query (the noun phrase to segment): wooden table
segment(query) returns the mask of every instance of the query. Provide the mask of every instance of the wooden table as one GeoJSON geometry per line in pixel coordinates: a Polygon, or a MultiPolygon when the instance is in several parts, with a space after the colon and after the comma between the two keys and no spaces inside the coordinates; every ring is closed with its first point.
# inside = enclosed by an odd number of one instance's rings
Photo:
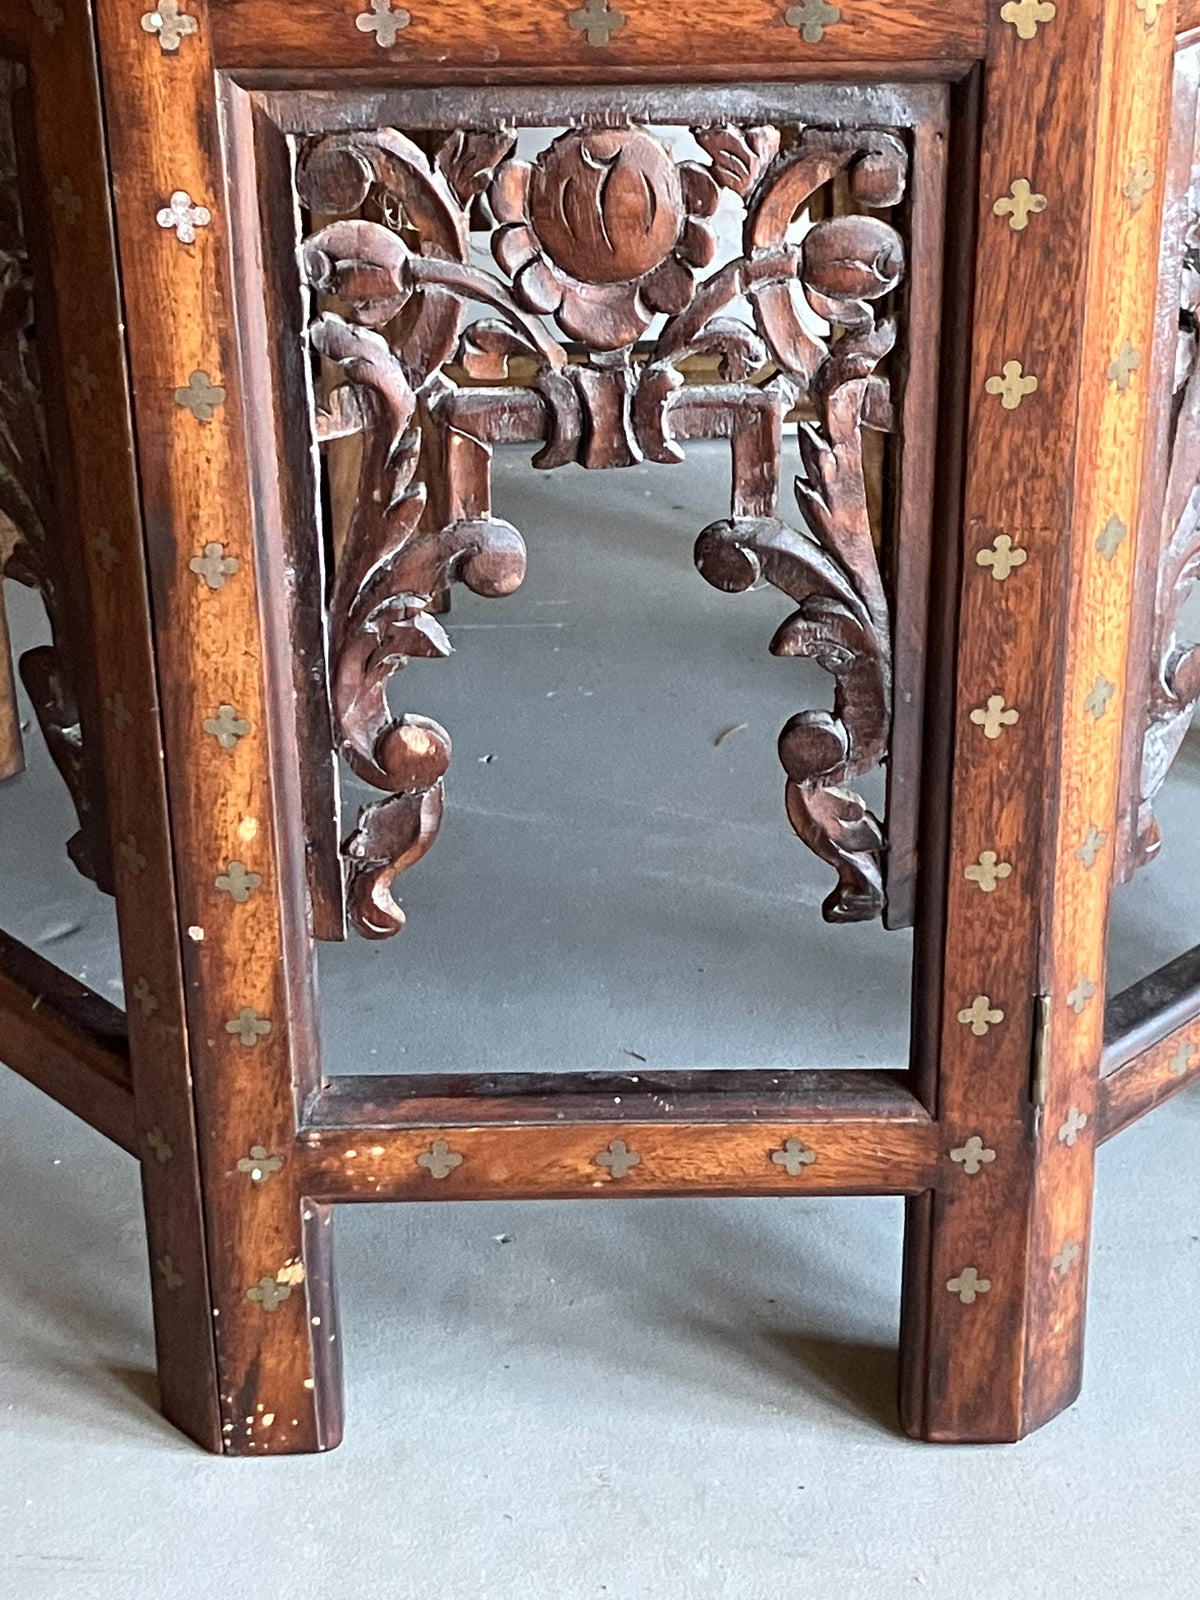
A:
{"type": "MultiPolygon", "coordinates": [[[[141,1160],[164,1411],[197,1442],[232,1454],[319,1451],[340,1439],[340,1351],[331,1272],[333,1203],[441,1198],[862,1194],[907,1196],[901,1398],[904,1427],[930,1441],[1015,1440],[1071,1403],[1079,1388],[1096,1146],[1200,1074],[1200,959],[1194,951],[1122,996],[1104,993],[1110,889],[1155,851],[1153,799],[1191,718],[1200,665],[1173,633],[1197,554],[1196,217],[1189,198],[1197,122],[1196,0],[908,0],[673,0],[410,0],[175,0],[147,13],[113,1],[5,0],[4,417],[0,502],[14,529],[7,569],[45,590],[56,639],[21,668],[81,814],[73,858],[117,897],[128,1014],[118,1012],[9,940],[2,946],[0,1056],[141,1160]],[[438,835],[450,737],[419,711],[394,716],[384,691],[411,657],[445,657],[444,597],[456,582],[499,601],[523,581],[522,536],[490,509],[491,446],[525,442],[539,468],[681,461],[698,438],[730,440],[734,496],[696,540],[702,578],[730,593],[764,580],[787,597],[772,652],[815,659],[833,678],[833,710],[801,706],[779,735],[787,820],[830,869],[825,917],[916,927],[912,1054],[907,1070],[462,1077],[323,1077],[314,1018],[314,940],[399,931],[398,879],[438,835]],[[337,755],[381,797],[339,830],[337,755]],[[742,245],[714,260],[717,205],[740,217],[742,245]],[[855,785],[884,762],[888,803],[873,816],[855,785]],[[649,128],[693,129],[690,157],[649,128]]],[[[20,746],[0,692],[0,750],[14,771],[20,746]]]]}

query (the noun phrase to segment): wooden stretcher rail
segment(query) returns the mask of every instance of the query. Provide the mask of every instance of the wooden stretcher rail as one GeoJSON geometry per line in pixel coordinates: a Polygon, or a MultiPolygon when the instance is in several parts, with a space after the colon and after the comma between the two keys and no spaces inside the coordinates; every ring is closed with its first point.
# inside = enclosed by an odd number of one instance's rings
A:
{"type": "Polygon", "coordinates": [[[308,1109],[295,1152],[305,1193],[324,1201],[750,1194],[914,1194],[932,1185],[938,1157],[936,1126],[908,1089],[902,1073],[838,1072],[630,1074],[620,1077],[581,1074],[457,1079],[350,1077],[332,1080],[308,1109]]]}
{"type": "Polygon", "coordinates": [[[1099,1138],[1106,1141],[1200,1077],[1200,946],[1196,946],[1113,998],[1107,1007],[1099,1105],[1099,1138]]]}
{"type": "Polygon", "coordinates": [[[125,1018],[121,1011],[16,940],[0,932],[0,1060],[132,1155],[136,1152],[134,1109],[125,1018]]]}

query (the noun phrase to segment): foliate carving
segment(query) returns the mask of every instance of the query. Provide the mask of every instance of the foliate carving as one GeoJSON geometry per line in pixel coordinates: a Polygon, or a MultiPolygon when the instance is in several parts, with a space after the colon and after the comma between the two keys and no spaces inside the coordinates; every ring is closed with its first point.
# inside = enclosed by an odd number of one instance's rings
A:
{"type": "MultiPolygon", "coordinates": [[[[60,525],[49,464],[42,391],[34,332],[34,297],[18,177],[13,103],[25,69],[0,61],[0,577],[9,577],[40,591],[51,627],[52,643],[24,651],[18,666],[48,750],[71,794],[81,827],[66,846],[78,870],[109,888],[111,872],[103,818],[96,815],[94,789],[86,769],[81,720],[70,664],[69,578],[65,565],[65,529],[60,525]]],[[[4,688],[9,663],[0,664],[0,693],[4,688]]],[[[83,356],[80,371],[92,377],[83,356]]]]}
{"type": "Polygon", "coordinates": [[[905,275],[904,243],[889,222],[860,211],[801,224],[816,194],[839,177],[859,208],[891,208],[904,197],[908,155],[890,131],[797,129],[785,149],[778,128],[717,126],[693,130],[709,164],[677,160],[643,127],[569,130],[529,161],[516,159],[514,134],[500,129],[455,133],[430,156],[397,130],[335,135],[309,145],[299,166],[302,199],[330,221],[303,243],[305,279],[330,304],[311,329],[315,348],[344,375],[316,418],[319,437],[364,436],[360,484],[329,607],[333,702],[343,752],[355,773],[389,796],[365,811],[345,847],[352,921],[367,936],[387,936],[404,924],[391,885],[435,840],[451,741],[436,722],[389,711],[385,684],[413,656],[444,657],[451,644],[432,611],[434,598],[458,580],[482,595],[508,595],[524,578],[525,550],[517,531],[490,513],[490,447],[495,441],[541,441],[536,467],[681,461],[687,437],[730,438],[734,465],[731,515],[700,533],[695,558],[704,578],[730,593],[766,579],[796,608],[774,634],[773,654],[814,658],[834,679],[832,710],[800,710],[779,736],[788,814],[796,833],[838,873],[824,913],[832,921],[869,919],[882,911],[884,830],[852,785],[886,756],[892,691],[889,611],[868,513],[861,430],[893,427],[886,367],[896,327],[877,312],[905,275]],[[745,204],[743,254],[702,278],[716,251],[710,220],[723,187],[745,204]],[[800,474],[794,479],[800,526],[782,521],[776,505],[784,422],[800,403],[800,474]],[[473,265],[468,254],[472,210],[483,197],[497,225],[490,242],[504,280],[473,265]],[[422,458],[438,462],[436,518],[417,479],[422,458]],[[548,318],[589,353],[573,364],[549,330],[548,318]],[[526,388],[500,388],[515,357],[533,368],[526,388]],[[707,357],[720,381],[688,381],[682,364],[707,357]],[[484,387],[459,387],[456,369],[484,387]],[[663,317],[654,341],[632,350],[663,317]]]}
{"type": "Polygon", "coordinates": [[[1161,542],[1151,644],[1151,670],[1143,736],[1139,796],[1126,872],[1152,861],[1161,848],[1161,832],[1154,814],[1154,801],[1178,754],[1200,698],[1200,644],[1180,644],[1177,632],[1180,612],[1200,572],[1200,200],[1196,181],[1188,194],[1188,218],[1180,240],[1182,256],[1180,317],[1169,433],[1167,483],[1161,518],[1161,542]]]}

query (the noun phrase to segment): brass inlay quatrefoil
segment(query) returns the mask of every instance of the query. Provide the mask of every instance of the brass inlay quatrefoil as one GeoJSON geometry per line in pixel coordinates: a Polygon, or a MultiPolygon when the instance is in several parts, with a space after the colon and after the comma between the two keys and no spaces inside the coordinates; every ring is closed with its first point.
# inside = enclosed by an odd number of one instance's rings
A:
{"type": "Polygon", "coordinates": [[[106,575],[120,560],[120,554],[112,543],[110,530],[106,527],[100,529],[90,542],[90,546],[106,575]]]}
{"type": "Polygon", "coordinates": [[[226,400],[226,390],[223,386],[213,383],[208,372],[198,368],[191,374],[187,385],[176,388],[174,395],[176,405],[189,411],[200,424],[208,424],[216,411],[226,400]]]}
{"type": "Polygon", "coordinates": [[[243,1047],[254,1048],[259,1040],[272,1032],[273,1024],[269,1019],[259,1017],[254,1008],[244,1006],[237,1016],[227,1021],[225,1025],[225,1032],[238,1037],[243,1047]]]}
{"type": "Polygon", "coordinates": [[[1027,552],[1022,548],[1014,547],[1012,539],[1008,534],[1000,534],[994,539],[992,548],[979,550],[976,556],[976,563],[982,567],[990,568],[993,579],[1000,581],[1006,580],[1013,570],[1025,564],[1028,558],[1027,552]]]}
{"type": "Polygon", "coordinates": [[[980,1295],[988,1293],[991,1287],[991,1280],[980,1277],[975,1266],[967,1266],[955,1277],[946,1282],[946,1289],[957,1296],[964,1305],[972,1305],[980,1295]]]}
{"type": "Polygon", "coordinates": [[[438,1139],[433,1141],[429,1149],[417,1156],[417,1164],[429,1172],[430,1176],[438,1180],[444,1180],[465,1161],[463,1155],[452,1150],[446,1140],[438,1139]]]}
{"type": "Polygon", "coordinates": [[[970,1007],[965,1008],[957,1013],[957,1020],[962,1024],[969,1027],[975,1036],[982,1037],[988,1033],[990,1027],[997,1025],[1005,1019],[1003,1010],[993,1007],[989,997],[985,993],[975,996],[970,1007]]]}
{"type": "Polygon", "coordinates": [[[264,1312],[274,1313],[283,1302],[290,1298],[292,1287],[290,1283],[264,1275],[259,1282],[246,1291],[246,1298],[259,1305],[264,1312]]]}
{"type": "Polygon", "coordinates": [[[1148,157],[1140,154],[1134,161],[1122,187],[1122,193],[1133,213],[1138,212],[1146,197],[1154,186],[1155,180],[1153,168],[1148,157]]]}
{"type": "Polygon", "coordinates": [[[172,1157],[173,1151],[171,1146],[166,1139],[161,1128],[155,1127],[145,1134],[145,1142],[154,1154],[160,1164],[166,1164],[172,1157]]]}
{"type": "Polygon", "coordinates": [[[995,851],[989,850],[981,852],[977,863],[969,866],[965,869],[964,876],[970,881],[976,883],[983,892],[988,893],[995,891],[999,882],[1009,878],[1013,869],[1011,863],[999,860],[995,851]]]}
{"type": "Polygon", "coordinates": [[[248,870],[241,861],[229,861],[226,873],[218,876],[214,881],[215,888],[220,892],[228,893],[235,903],[242,904],[249,900],[251,893],[262,885],[262,879],[259,874],[248,870]]]}
{"type": "Polygon", "coordinates": [[[1128,390],[1134,373],[1142,364],[1142,354],[1134,347],[1129,339],[1124,338],[1117,353],[1106,369],[1106,379],[1115,385],[1118,391],[1122,393],[1128,390]]]}
{"type": "Polygon", "coordinates": [[[1089,824],[1088,830],[1081,844],[1075,849],[1074,856],[1089,870],[1094,867],[1100,852],[1107,840],[1107,832],[1098,829],[1094,824],[1089,824]]]}
{"type": "Polygon", "coordinates": [[[1102,675],[1098,675],[1093,686],[1084,702],[1084,709],[1097,720],[1103,716],[1112,697],[1116,691],[1116,685],[1102,675]]]}
{"type": "Polygon", "coordinates": [[[1106,561],[1112,561],[1118,549],[1128,534],[1128,528],[1125,522],[1114,512],[1108,519],[1096,541],[1096,548],[1106,561]]]}
{"type": "Polygon", "coordinates": [[[1081,1015],[1089,1002],[1098,991],[1098,985],[1090,980],[1081,972],[1074,987],[1066,997],[1066,1002],[1077,1015],[1081,1015]]]}
{"type": "Polygon", "coordinates": [[[985,391],[990,395],[999,397],[1003,408],[1010,411],[1018,408],[1024,397],[1035,392],[1038,387],[1038,378],[1032,374],[1024,374],[1021,361],[1011,360],[1003,364],[1001,375],[989,377],[985,384],[985,391]]]}
{"type": "Polygon", "coordinates": [[[52,189],[52,196],[56,205],[63,211],[68,226],[73,227],[82,215],[84,204],[82,197],[75,190],[70,176],[65,174],[52,189]]]}
{"type": "Polygon", "coordinates": [[[148,1017],[158,1010],[159,1006],[158,998],[154,995],[146,978],[139,977],[132,988],[131,997],[139,1006],[144,1016],[148,1017]]]}
{"type": "Polygon", "coordinates": [[[1014,180],[1010,187],[1010,195],[998,199],[993,206],[994,215],[1007,216],[1012,231],[1022,231],[1027,227],[1029,218],[1044,211],[1048,203],[1046,195],[1034,192],[1028,179],[1021,177],[1014,180]]]}
{"type": "Polygon", "coordinates": [[[42,23],[48,35],[53,36],[65,19],[65,15],[62,9],[52,0],[31,0],[31,8],[42,23]]]}
{"type": "Polygon", "coordinates": [[[355,26],[361,32],[374,34],[376,45],[387,50],[396,44],[398,34],[410,25],[412,18],[408,11],[399,7],[392,9],[389,0],[369,0],[369,9],[355,17],[355,26]]]}
{"type": "Polygon", "coordinates": [[[972,1135],[965,1141],[964,1145],[950,1150],[949,1154],[952,1161],[962,1166],[964,1173],[968,1176],[977,1175],[983,1167],[996,1161],[996,1150],[984,1146],[982,1136],[972,1135]]]}
{"type": "Polygon", "coordinates": [[[606,47],[611,41],[611,36],[625,26],[628,19],[625,14],[613,7],[608,0],[586,0],[584,5],[568,14],[567,23],[572,30],[583,33],[589,46],[606,47]]]}
{"type": "Polygon", "coordinates": [[[232,751],[240,740],[251,732],[251,723],[240,717],[232,705],[222,703],[217,709],[215,716],[204,719],[202,723],[203,731],[215,738],[222,749],[226,751],[232,751]]]}
{"type": "Polygon", "coordinates": [[[225,544],[210,540],[205,546],[202,555],[190,559],[189,569],[203,580],[209,589],[215,591],[223,587],[228,578],[237,573],[240,564],[237,558],[225,554],[225,544]]]}
{"type": "Polygon", "coordinates": [[[284,1164],[282,1158],[269,1153],[265,1146],[257,1144],[251,1146],[248,1155],[238,1159],[237,1170],[249,1176],[254,1184],[264,1183],[269,1177],[280,1170],[284,1164]]]}
{"type": "Polygon", "coordinates": [[[1059,1251],[1052,1259],[1051,1265],[1053,1270],[1063,1277],[1067,1275],[1072,1265],[1081,1255],[1081,1247],[1074,1239],[1067,1238],[1059,1251]]]}
{"type": "Polygon", "coordinates": [[[115,724],[119,731],[123,731],[133,724],[134,716],[125,703],[123,695],[120,691],[105,697],[105,708],[113,718],[115,724]]]}
{"type": "Polygon", "coordinates": [[[1069,1109],[1067,1118],[1057,1130],[1057,1137],[1061,1143],[1070,1148],[1076,1145],[1079,1133],[1088,1125],[1089,1117],[1073,1104],[1069,1109]]]}
{"type": "Polygon", "coordinates": [[[118,846],[118,852],[129,868],[135,874],[140,874],[148,865],[147,858],[141,850],[134,835],[130,834],[123,839],[118,846]]]}
{"type": "Polygon", "coordinates": [[[197,228],[207,226],[211,221],[211,213],[207,207],[192,202],[190,194],[183,190],[176,190],[170,197],[168,204],[156,212],[156,221],[160,228],[174,231],[179,242],[188,245],[195,243],[197,228]]]}
{"type": "Polygon", "coordinates": [[[988,697],[985,707],[972,710],[970,714],[970,721],[981,728],[986,738],[993,740],[999,738],[1003,728],[1017,724],[1020,712],[1010,707],[1006,709],[1004,697],[998,693],[988,697]]]}
{"type": "Polygon", "coordinates": [[[162,0],[161,4],[155,9],[142,15],[140,25],[146,33],[157,36],[163,53],[174,53],[178,51],[182,38],[198,33],[198,23],[195,17],[179,12],[178,0],[162,0]]]}
{"type": "Polygon", "coordinates": [[[182,1275],[176,1270],[172,1255],[165,1255],[155,1262],[168,1290],[175,1290],[182,1287],[184,1281],[182,1275]]]}
{"type": "Polygon", "coordinates": [[[771,1152],[770,1158],[773,1163],[784,1168],[790,1177],[799,1177],[806,1168],[816,1162],[818,1153],[804,1145],[800,1139],[792,1137],[784,1141],[782,1147],[771,1152]]]}
{"type": "Polygon", "coordinates": [[[815,44],[821,42],[824,31],[841,21],[841,10],[827,0],[802,0],[802,4],[794,4],[786,10],[784,19],[787,26],[798,30],[805,43],[815,44]]]}
{"type": "Polygon", "coordinates": [[[1039,25],[1052,21],[1056,14],[1056,5],[1050,0],[1008,0],[1000,9],[1001,19],[1014,26],[1019,38],[1029,40],[1035,37],[1039,25]]]}
{"type": "Polygon", "coordinates": [[[81,353],[70,369],[71,376],[76,384],[90,396],[99,393],[101,386],[101,381],[98,375],[92,371],[87,356],[81,353]]]}
{"type": "Polygon", "coordinates": [[[641,1155],[628,1147],[622,1139],[614,1139],[606,1149],[598,1153],[594,1158],[595,1164],[607,1169],[614,1180],[618,1180],[627,1176],[632,1169],[641,1163],[641,1155]]]}
{"type": "Polygon", "coordinates": [[[1174,1077],[1184,1077],[1195,1063],[1195,1059],[1200,1047],[1187,1039],[1181,1041],[1168,1065],[1168,1070],[1174,1077]]]}

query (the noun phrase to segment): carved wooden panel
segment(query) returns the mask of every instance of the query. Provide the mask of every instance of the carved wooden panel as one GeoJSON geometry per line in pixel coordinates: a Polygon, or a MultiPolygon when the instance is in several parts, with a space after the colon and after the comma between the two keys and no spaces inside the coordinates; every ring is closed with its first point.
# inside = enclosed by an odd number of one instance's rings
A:
{"type": "MultiPolygon", "coordinates": [[[[81,827],[68,843],[69,856],[83,873],[110,889],[104,828],[96,813],[98,793],[85,761],[81,718],[69,651],[72,609],[80,606],[80,595],[71,593],[71,576],[47,435],[40,354],[34,326],[34,270],[18,161],[18,134],[26,83],[25,67],[0,59],[0,574],[39,590],[48,615],[53,642],[24,651],[18,665],[48,749],[70,791],[81,827]]],[[[0,699],[9,703],[0,709],[0,777],[21,770],[17,725],[10,692],[7,632],[0,622],[0,699]]],[[[57,194],[58,203],[68,207],[81,202],[68,183],[57,194]]],[[[79,381],[92,377],[83,358],[79,381]]]]}
{"type": "MultiPolygon", "coordinates": [[[[1180,639],[1180,612],[1200,574],[1200,99],[1200,48],[1181,51],[1176,66],[1173,126],[1160,265],[1160,291],[1152,379],[1152,460],[1139,531],[1138,590],[1133,639],[1143,669],[1133,676],[1126,729],[1124,848],[1117,857],[1119,875],[1126,879],[1158,854],[1162,839],[1153,804],[1178,755],[1200,699],[1200,645],[1180,639]]],[[[1099,534],[1098,546],[1105,559],[1113,560],[1128,531],[1115,517],[1099,534]]],[[[1136,210],[1146,190],[1149,164],[1131,169],[1124,188],[1127,205],[1136,210]]]]}
{"type": "Polygon", "coordinates": [[[301,247],[302,271],[316,309],[308,334],[326,376],[314,423],[321,443],[358,435],[362,454],[351,516],[337,555],[328,606],[330,694],[339,748],[354,773],[387,796],[364,810],[343,846],[350,920],[363,935],[386,938],[404,925],[391,886],[436,840],[452,746],[445,728],[418,713],[392,714],[386,687],[412,656],[446,657],[451,643],[434,609],[453,582],[498,598],[522,584],[527,554],[519,532],[491,512],[490,457],[496,443],[540,442],[532,464],[543,470],[574,462],[593,469],[682,461],[688,439],[728,438],[734,467],[731,511],[700,531],[694,557],[704,579],[730,593],[766,580],[793,604],[768,647],[776,657],[811,657],[832,676],[832,706],[799,708],[778,737],[787,815],[796,833],[837,875],[823,912],[831,922],[876,918],[885,908],[886,827],[858,794],[856,782],[886,759],[894,699],[888,543],[872,520],[863,432],[895,432],[894,353],[909,271],[902,225],[908,213],[910,134],[892,126],[841,128],[727,120],[692,127],[704,159],[677,159],[650,128],[629,117],[543,134],[529,160],[518,156],[515,129],[497,124],[423,134],[391,127],[341,130],[299,141],[296,181],[310,227],[301,247]],[[735,260],[717,261],[712,219],[724,190],[742,209],[742,243],[735,260]],[[792,517],[779,504],[787,419],[800,417],[792,517]],[[482,270],[470,251],[483,233],[498,271],[482,270]]]}

